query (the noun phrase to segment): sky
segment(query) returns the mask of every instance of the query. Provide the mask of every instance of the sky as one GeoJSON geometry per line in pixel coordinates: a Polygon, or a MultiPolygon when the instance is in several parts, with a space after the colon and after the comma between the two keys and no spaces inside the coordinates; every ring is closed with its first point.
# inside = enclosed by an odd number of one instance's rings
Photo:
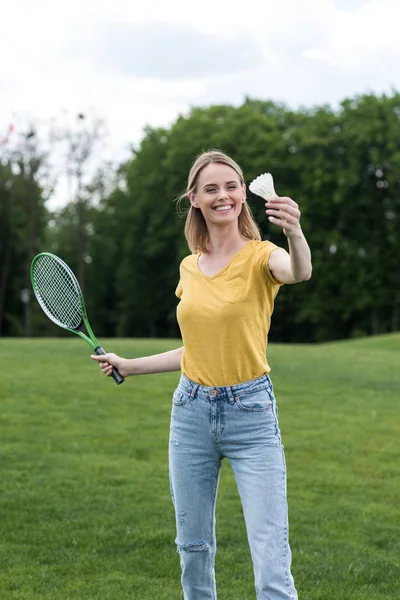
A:
{"type": "Polygon", "coordinates": [[[283,102],[293,108],[329,103],[334,108],[342,99],[365,93],[390,93],[392,89],[400,90],[400,2],[396,0],[250,0],[238,3],[228,0],[150,0],[141,2],[121,0],[69,0],[63,3],[44,0],[13,0],[2,7],[0,38],[0,140],[10,123],[15,123],[17,131],[28,120],[44,123],[52,119],[75,126],[78,112],[105,120],[108,136],[97,156],[119,161],[127,157],[131,146],[140,144],[145,125],[169,127],[181,114],[187,114],[192,106],[208,106],[214,104],[240,105],[246,97],[283,102]]]}

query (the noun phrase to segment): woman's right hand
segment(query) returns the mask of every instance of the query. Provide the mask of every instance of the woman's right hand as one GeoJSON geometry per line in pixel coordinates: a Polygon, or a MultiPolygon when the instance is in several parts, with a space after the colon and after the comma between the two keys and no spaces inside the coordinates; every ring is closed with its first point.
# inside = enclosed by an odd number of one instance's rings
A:
{"type": "Polygon", "coordinates": [[[108,376],[111,376],[112,374],[113,367],[117,368],[119,372],[122,377],[126,377],[130,374],[128,371],[128,359],[123,358],[119,356],[114,353],[107,353],[102,355],[91,355],[91,358],[98,363],[103,373],[108,376]]]}

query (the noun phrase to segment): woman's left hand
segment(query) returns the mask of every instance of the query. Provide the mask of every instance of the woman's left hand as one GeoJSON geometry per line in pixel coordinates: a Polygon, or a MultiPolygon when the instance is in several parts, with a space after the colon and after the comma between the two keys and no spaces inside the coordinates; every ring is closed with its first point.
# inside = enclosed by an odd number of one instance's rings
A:
{"type": "Polygon", "coordinates": [[[266,213],[268,216],[270,222],[277,225],[283,229],[284,234],[288,237],[301,234],[300,218],[301,214],[298,204],[288,197],[280,197],[278,196],[265,203],[267,208],[266,213]]]}

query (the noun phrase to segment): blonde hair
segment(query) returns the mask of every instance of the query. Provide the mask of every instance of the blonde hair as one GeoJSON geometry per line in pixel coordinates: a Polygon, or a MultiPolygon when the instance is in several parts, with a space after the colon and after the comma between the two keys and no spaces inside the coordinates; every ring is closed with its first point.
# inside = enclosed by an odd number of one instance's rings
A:
{"type": "MultiPolygon", "coordinates": [[[[181,195],[178,199],[178,205],[192,193],[196,193],[198,181],[201,171],[211,163],[217,163],[229,166],[235,171],[239,178],[242,185],[244,184],[244,178],[242,170],[236,162],[224,153],[218,150],[213,149],[198,155],[189,172],[186,192],[181,195]]],[[[206,222],[200,209],[190,206],[186,218],[184,232],[189,248],[193,254],[200,253],[207,253],[210,241],[209,234],[206,222]]],[[[247,202],[245,201],[242,206],[241,212],[238,218],[239,231],[244,238],[251,240],[261,240],[261,235],[247,202]]]]}

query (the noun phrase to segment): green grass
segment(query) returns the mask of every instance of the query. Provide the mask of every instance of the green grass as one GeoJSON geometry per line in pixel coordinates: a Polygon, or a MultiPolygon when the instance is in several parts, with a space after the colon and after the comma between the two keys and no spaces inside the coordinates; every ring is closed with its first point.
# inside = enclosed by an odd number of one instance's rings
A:
{"type": "MultiPolygon", "coordinates": [[[[181,600],[179,559],[174,546],[175,522],[169,492],[167,455],[171,396],[180,375],[176,373],[137,377],[118,387],[99,373],[82,341],[73,339],[43,340],[1,339],[0,348],[0,599],[83,600],[181,600]]],[[[293,570],[300,600],[398,600],[400,596],[400,416],[400,335],[315,346],[272,345],[269,352],[288,469],[288,489],[293,570]]],[[[217,508],[217,583],[219,600],[254,600],[253,574],[239,498],[229,464],[224,462],[217,508]]],[[[107,348],[128,356],[139,356],[163,351],[180,345],[179,341],[102,340],[107,348]]]]}

